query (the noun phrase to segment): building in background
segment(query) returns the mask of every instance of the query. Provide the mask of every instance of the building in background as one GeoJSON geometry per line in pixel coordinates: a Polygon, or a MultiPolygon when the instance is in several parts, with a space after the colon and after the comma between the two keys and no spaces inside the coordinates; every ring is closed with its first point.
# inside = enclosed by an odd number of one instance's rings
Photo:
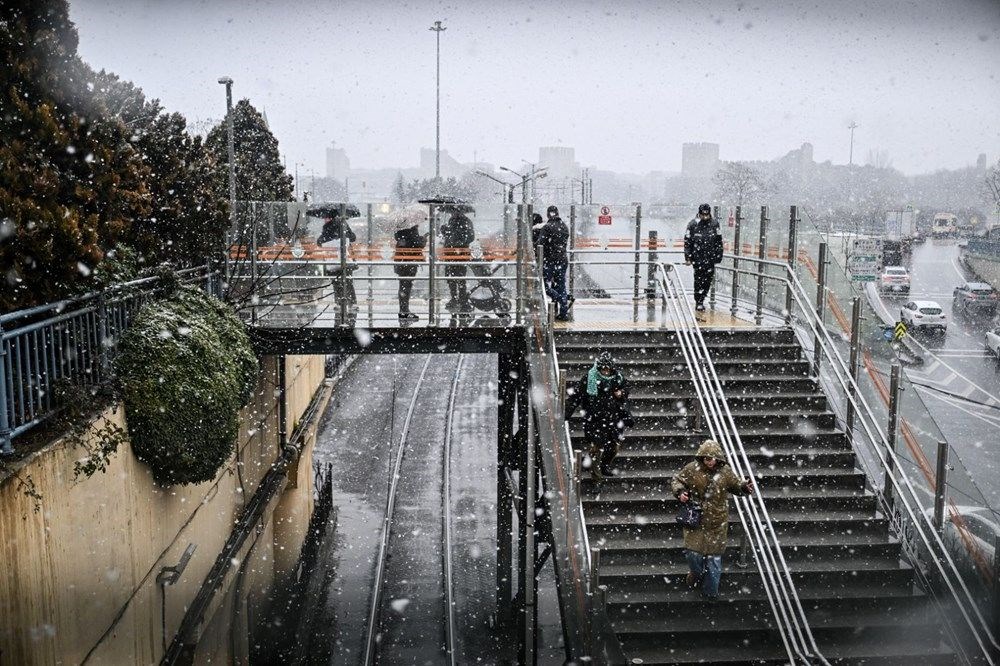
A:
{"type": "Polygon", "coordinates": [[[681,173],[684,178],[711,178],[719,168],[719,144],[711,143],[684,143],[682,147],[682,164],[681,173]]]}
{"type": "Polygon", "coordinates": [[[334,142],[326,150],[326,177],[342,180],[349,175],[350,169],[350,161],[344,149],[340,148],[336,148],[334,142]]]}

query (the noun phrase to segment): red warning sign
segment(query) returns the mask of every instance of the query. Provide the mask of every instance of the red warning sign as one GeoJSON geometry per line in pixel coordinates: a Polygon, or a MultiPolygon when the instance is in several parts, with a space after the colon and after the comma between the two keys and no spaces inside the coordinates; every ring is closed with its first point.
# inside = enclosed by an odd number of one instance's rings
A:
{"type": "Polygon", "coordinates": [[[598,225],[612,225],[612,218],[610,208],[607,206],[602,206],[600,210],[600,214],[598,217],[598,225]]]}

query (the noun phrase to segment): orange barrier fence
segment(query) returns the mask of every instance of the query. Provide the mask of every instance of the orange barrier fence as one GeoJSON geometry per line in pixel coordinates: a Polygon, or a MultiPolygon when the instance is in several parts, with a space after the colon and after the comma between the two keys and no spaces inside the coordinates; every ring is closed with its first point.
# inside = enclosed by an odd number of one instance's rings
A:
{"type": "MultiPolygon", "coordinates": [[[[971,535],[969,528],[953,499],[948,498],[949,520],[954,524],[964,546],[973,559],[977,569],[987,585],[992,586],[994,576],[990,562],[971,535]]],[[[936,476],[910,425],[904,418],[900,418],[900,430],[907,447],[930,488],[936,488],[936,476]]],[[[884,403],[888,406],[890,402],[890,394],[881,375],[877,370],[869,352],[865,351],[863,358],[865,368],[884,403]]]]}

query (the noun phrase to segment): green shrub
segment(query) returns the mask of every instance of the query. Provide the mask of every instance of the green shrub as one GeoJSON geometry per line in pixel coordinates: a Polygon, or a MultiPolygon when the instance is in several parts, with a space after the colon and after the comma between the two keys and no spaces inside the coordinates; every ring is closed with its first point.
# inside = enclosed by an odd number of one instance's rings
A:
{"type": "Polygon", "coordinates": [[[258,364],[243,326],[229,307],[194,287],[177,286],[164,298],[153,301],[141,309],[133,325],[123,338],[115,368],[121,388],[133,451],[139,459],[150,466],[155,480],[164,485],[198,483],[212,479],[231,454],[239,426],[239,411],[252,397],[258,374],[258,364]]]}

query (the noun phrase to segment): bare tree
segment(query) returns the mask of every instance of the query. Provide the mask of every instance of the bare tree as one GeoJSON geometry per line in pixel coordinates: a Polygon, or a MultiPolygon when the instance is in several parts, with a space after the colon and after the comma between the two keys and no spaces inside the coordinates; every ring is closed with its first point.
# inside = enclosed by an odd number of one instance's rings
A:
{"type": "Polygon", "coordinates": [[[719,199],[741,206],[756,200],[765,194],[766,187],[760,171],[743,162],[726,162],[722,168],[717,171],[713,179],[717,187],[717,192],[719,199]]]}
{"type": "Polygon", "coordinates": [[[996,164],[988,169],[984,178],[982,185],[984,202],[993,206],[997,215],[997,221],[1000,225],[1000,159],[996,164]]]}
{"type": "Polygon", "coordinates": [[[866,162],[867,165],[872,166],[878,169],[885,169],[892,168],[893,163],[888,151],[885,149],[877,148],[868,150],[866,162]]]}

